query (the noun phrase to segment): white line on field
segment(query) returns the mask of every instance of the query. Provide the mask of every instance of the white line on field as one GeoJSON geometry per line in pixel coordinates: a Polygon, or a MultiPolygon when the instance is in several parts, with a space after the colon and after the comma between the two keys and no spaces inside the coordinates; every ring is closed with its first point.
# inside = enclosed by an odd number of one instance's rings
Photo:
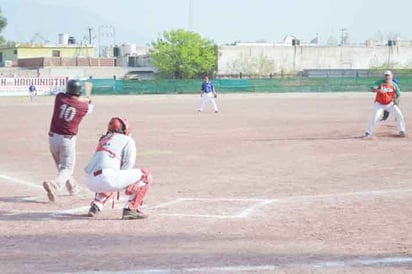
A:
{"type": "Polygon", "coordinates": [[[227,273],[254,272],[270,271],[270,273],[277,270],[281,271],[287,268],[299,268],[303,273],[307,268],[312,269],[322,269],[335,268],[339,269],[343,268],[345,269],[353,267],[359,271],[359,267],[393,267],[400,267],[399,265],[412,263],[412,257],[379,257],[377,258],[370,258],[346,260],[320,261],[305,261],[301,262],[297,261],[292,263],[281,263],[274,265],[234,265],[211,267],[182,268],[156,269],[144,269],[121,271],[101,271],[83,272],[83,274],[101,274],[138,273],[142,274],[157,273],[161,274],[172,273],[218,273],[222,272],[227,273]]]}
{"type": "Polygon", "coordinates": [[[63,215],[79,213],[87,213],[90,207],[91,206],[84,206],[82,207],[81,207],[65,210],[54,211],[49,214],[53,216],[54,217],[59,217],[63,215]]]}
{"type": "Polygon", "coordinates": [[[257,203],[254,205],[250,207],[249,207],[239,214],[237,217],[241,218],[249,216],[255,209],[262,207],[273,202],[272,200],[262,200],[262,201],[257,203]]]}
{"type": "Polygon", "coordinates": [[[2,174],[0,174],[0,179],[2,179],[16,183],[22,185],[28,186],[34,188],[38,188],[36,189],[43,188],[39,185],[31,182],[29,182],[25,180],[24,181],[16,178],[14,177],[9,176],[2,174]]]}
{"type": "Polygon", "coordinates": [[[241,218],[237,215],[217,215],[199,214],[190,214],[168,213],[159,213],[161,214],[156,214],[160,216],[177,217],[188,217],[203,218],[207,218],[224,219],[230,219],[241,218]]]}
{"type": "MultiPolygon", "coordinates": [[[[411,192],[412,189],[389,189],[385,190],[360,191],[354,192],[325,194],[311,195],[291,196],[272,199],[246,198],[180,198],[164,203],[149,207],[149,209],[157,209],[171,207],[177,204],[188,201],[198,202],[201,201],[211,202],[215,201],[224,202],[224,201],[231,202],[254,202],[254,204],[245,209],[238,214],[232,215],[202,214],[167,213],[159,213],[158,215],[166,216],[189,217],[218,218],[224,219],[225,218],[244,218],[253,214],[254,211],[259,208],[272,203],[284,203],[312,201],[349,196],[380,196],[391,195],[391,194],[411,192]]],[[[0,174],[0,179],[6,180],[14,183],[31,187],[37,189],[43,189],[40,185],[13,177],[2,174],[0,174]]],[[[57,211],[52,212],[53,215],[77,213],[80,212],[84,212],[86,207],[80,207],[67,210],[57,211]]],[[[24,197],[23,199],[30,201],[37,200],[40,198],[34,196],[32,197],[24,197]]]]}
{"type": "Polygon", "coordinates": [[[185,217],[214,218],[218,218],[223,219],[228,218],[244,218],[252,215],[255,210],[266,205],[274,203],[286,203],[303,202],[334,198],[352,196],[381,196],[390,195],[396,193],[412,192],[412,189],[391,189],[389,190],[385,190],[363,191],[343,193],[313,195],[290,196],[281,198],[273,199],[241,198],[180,198],[150,208],[153,209],[157,209],[171,206],[189,201],[194,202],[217,202],[254,202],[254,204],[248,207],[238,214],[231,215],[203,214],[168,213],[163,213],[157,214],[162,216],[185,217]]]}
{"type": "Polygon", "coordinates": [[[185,201],[242,201],[240,202],[248,201],[252,201],[259,202],[268,200],[270,201],[271,199],[252,198],[180,198],[176,200],[185,201]]]}
{"type": "Polygon", "coordinates": [[[263,203],[286,202],[292,202],[298,200],[298,201],[305,200],[312,200],[328,198],[332,198],[350,196],[383,196],[392,194],[396,193],[400,193],[411,192],[412,189],[389,189],[385,190],[361,191],[356,192],[338,193],[326,194],[310,195],[290,196],[272,199],[247,198],[179,198],[168,203],[172,204],[185,201],[226,201],[255,202],[263,203]]]}
{"type": "Polygon", "coordinates": [[[154,209],[155,208],[161,208],[168,207],[177,203],[181,202],[182,199],[175,199],[177,200],[172,200],[172,201],[160,204],[156,206],[150,207],[154,209]]]}
{"type": "MultiPolygon", "coordinates": [[[[360,191],[354,192],[340,193],[322,194],[312,195],[290,196],[281,198],[271,199],[249,198],[179,198],[166,203],[160,204],[150,208],[160,208],[165,207],[184,201],[237,201],[246,202],[251,201],[267,203],[274,202],[287,202],[297,200],[309,200],[329,198],[349,196],[365,196],[372,195],[376,196],[385,195],[396,193],[412,192],[412,189],[388,189],[384,190],[360,191]]],[[[18,184],[27,186],[38,189],[42,189],[42,186],[32,182],[28,182],[27,180],[22,180],[8,175],[0,174],[0,179],[8,180],[18,184]]]]}

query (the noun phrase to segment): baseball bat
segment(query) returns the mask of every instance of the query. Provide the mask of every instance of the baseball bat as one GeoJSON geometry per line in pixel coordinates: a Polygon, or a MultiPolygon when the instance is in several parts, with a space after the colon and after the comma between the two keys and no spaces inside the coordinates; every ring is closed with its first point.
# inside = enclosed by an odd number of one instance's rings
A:
{"type": "Polygon", "coordinates": [[[87,98],[90,98],[92,92],[93,86],[94,85],[90,82],[85,82],[85,93],[87,98]]]}

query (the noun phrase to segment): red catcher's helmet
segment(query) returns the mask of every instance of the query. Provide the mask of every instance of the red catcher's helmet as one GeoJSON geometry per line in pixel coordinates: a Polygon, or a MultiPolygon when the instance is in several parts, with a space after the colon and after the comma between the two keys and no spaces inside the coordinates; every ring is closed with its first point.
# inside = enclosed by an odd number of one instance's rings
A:
{"type": "Polygon", "coordinates": [[[108,127],[108,131],[111,132],[119,133],[127,135],[131,134],[130,133],[130,131],[127,119],[128,118],[114,117],[109,121],[108,127]]]}

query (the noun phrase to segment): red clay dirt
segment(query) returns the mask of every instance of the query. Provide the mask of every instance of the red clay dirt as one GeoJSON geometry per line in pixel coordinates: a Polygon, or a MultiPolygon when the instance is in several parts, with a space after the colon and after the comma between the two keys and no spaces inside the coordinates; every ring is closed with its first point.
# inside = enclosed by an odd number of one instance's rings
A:
{"type": "MultiPolygon", "coordinates": [[[[404,138],[397,137],[398,130],[392,115],[387,122],[377,124],[375,137],[369,140],[361,139],[373,109],[373,93],[360,93],[344,93],[220,94],[218,100],[220,113],[214,114],[210,105],[201,115],[196,112],[201,99],[196,95],[93,96],[95,111],[82,122],[77,141],[77,159],[75,177],[81,182],[84,166],[93,152],[100,134],[105,132],[107,123],[112,116],[124,116],[129,119],[138,148],[137,167],[147,167],[152,171],[154,183],[147,196],[145,211],[150,215],[147,220],[129,221],[120,220],[124,200],[115,201],[114,208],[109,204],[97,218],[85,217],[93,194],[85,189],[79,197],[70,197],[64,192],[55,204],[49,203],[41,185],[44,179],[53,179],[56,172],[48,147],[48,130],[54,97],[37,97],[33,103],[26,97],[2,97],[0,102],[2,127],[0,165],[0,273],[314,273],[412,273],[412,173],[412,134],[404,138]]],[[[400,102],[408,126],[412,120],[412,95],[404,93],[400,102]]]]}

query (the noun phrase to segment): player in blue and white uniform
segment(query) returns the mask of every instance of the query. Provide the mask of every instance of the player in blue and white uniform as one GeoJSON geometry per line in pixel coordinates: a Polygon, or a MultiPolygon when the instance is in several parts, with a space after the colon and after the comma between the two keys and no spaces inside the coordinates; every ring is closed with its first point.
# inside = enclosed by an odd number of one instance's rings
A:
{"type": "Polygon", "coordinates": [[[215,98],[217,98],[217,94],[214,88],[214,87],[213,83],[209,81],[209,77],[205,76],[201,86],[201,103],[198,111],[199,113],[204,111],[205,104],[208,102],[211,102],[215,113],[218,113],[218,109],[215,98]]]}

